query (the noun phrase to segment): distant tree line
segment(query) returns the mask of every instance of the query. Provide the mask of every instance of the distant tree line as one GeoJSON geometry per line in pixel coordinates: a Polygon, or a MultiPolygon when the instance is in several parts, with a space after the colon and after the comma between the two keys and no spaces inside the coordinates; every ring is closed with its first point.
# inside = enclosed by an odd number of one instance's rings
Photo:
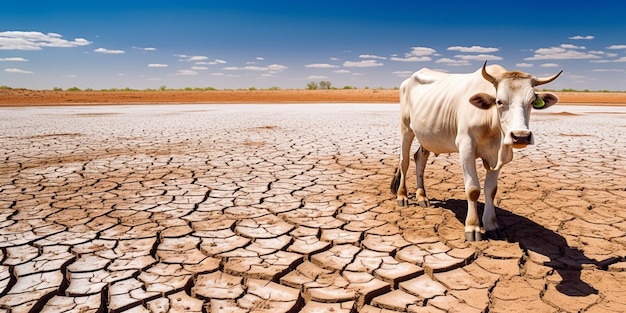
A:
{"type": "MultiPolygon", "coordinates": [[[[331,85],[333,84],[329,81],[320,81],[319,83],[314,81],[310,81],[312,82],[307,83],[306,89],[309,90],[318,90],[318,89],[322,90],[339,89],[331,85]]],[[[340,89],[358,89],[357,87],[349,86],[347,85],[340,89]]],[[[366,89],[370,89],[367,87],[363,88],[366,89]]],[[[381,87],[380,87],[379,89],[385,89],[381,87]]],[[[396,89],[398,88],[394,88],[392,89],[396,89]]]]}
{"type": "MultiPolygon", "coordinates": [[[[225,91],[242,90],[252,91],[257,90],[281,90],[281,87],[274,86],[267,88],[262,88],[258,89],[255,87],[236,89],[218,89],[210,86],[206,87],[201,87],[169,88],[164,85],[156,89],[149,88],[147,89],[135,89],[127,87],[121,88],[100,89],[99,91],[212,91],[221,90],[225,91]]],[[[306,90],[318,90],[339,89],[332,86],[331,82],[327,81],[322,81],[318,82],[312,81],[306,85],[306,90]]],[[[587,89],[581,90],[568,88],[564,88],[560,90],[550,89],[541,89],[538,91],[565,92],[598,92],[607,93],[611,92],[622,93],[626,92],[626,91],[614,90],[593,90],[587,89]]],[[[95,91],[91,88],[82,89],[77,87],[70,87],[66,89],[59,87],[54,87],[52,91],[95,91]]],[[[5,89],[26,89],[24,88],[15,88],[5,85],[0,86],[0,90],[5,89]]],[[[396,87],[390,88],[378,87],[377,90],[397,90],[400,88],[396,87]]],[[[359,89],[361,88],[346,85],[340,89],[344,89],[359,89]]],[[[367,86],[366,86],[360,89],[371,89],[367,86]]]]}

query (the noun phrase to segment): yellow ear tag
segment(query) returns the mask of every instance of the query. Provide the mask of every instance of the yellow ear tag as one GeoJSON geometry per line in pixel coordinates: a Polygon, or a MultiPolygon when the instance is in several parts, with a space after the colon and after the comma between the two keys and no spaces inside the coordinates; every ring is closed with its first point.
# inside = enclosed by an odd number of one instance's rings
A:
{"type": "Polygon", "coordinates": [[[537,109],[541,109],[542,108],[545,106],[545,103],[541,97],[537,97],[535,101],[533,103],[533,107],[537,109]]]}

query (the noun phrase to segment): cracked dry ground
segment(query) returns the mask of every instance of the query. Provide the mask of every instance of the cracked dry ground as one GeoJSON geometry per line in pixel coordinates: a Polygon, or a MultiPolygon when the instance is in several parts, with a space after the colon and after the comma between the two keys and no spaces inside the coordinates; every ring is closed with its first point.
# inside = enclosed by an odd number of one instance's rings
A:
{"type": "MultiPolygon", "coordinates": [[[[536,145],[516,153],[515,160],[502,170],[496,206],[500,225],[505,227],[509,240],[466,243],[462,238],[465,201],[457,155],[431,156],[426,181],[432,208],[397,207],[388,187],[396,163],[399,144],[397,105],[213,105],[141,106],[1,109],[0,127],[0,312],[358,312],[625,312],[626,254],[625,112],[584,114],[534,114],[531,124],[536,132],[536,145]]],[[[414,176],[410,176],[410,188],[415,189],[414,176]]]]}

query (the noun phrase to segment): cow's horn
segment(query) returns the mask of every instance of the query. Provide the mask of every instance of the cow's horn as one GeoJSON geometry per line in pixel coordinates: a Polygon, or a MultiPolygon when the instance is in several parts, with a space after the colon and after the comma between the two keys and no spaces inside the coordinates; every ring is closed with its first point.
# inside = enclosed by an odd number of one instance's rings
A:
{"type": "Polygon", "coordinates": [[[534,86],[537,86],[549,83],[556,79],[563,71],[562,69],[560,72],[550,77],[545,78],[541,78],[537,77],[534,79],[534,86]]]}
{"type": "Polygon", "coordinates": [[[488,73],[487,74],[486,67],[487,61],[485,61],[482,68],[482,76],[488,81],[493,84],[495,84],[496,79],[488,73]]]}

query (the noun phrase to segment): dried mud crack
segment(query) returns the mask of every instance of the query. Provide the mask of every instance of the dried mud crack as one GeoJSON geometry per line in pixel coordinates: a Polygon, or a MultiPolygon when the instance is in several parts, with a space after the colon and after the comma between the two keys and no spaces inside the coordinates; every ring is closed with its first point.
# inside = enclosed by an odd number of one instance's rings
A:
{"type": "Polygon", "coordinates": [[[465,208],[463,184],[456,155],[441,155],[429,161],[425,180],[432,207],[399,207],[387,189],[398,154],[397,109],[388,105],[206,106],[178,106],[5,109],[0,116],[0,285],[0,313],[33,312],[439,312],[502,312],[533,310],[540,312],[620,312],[626,310],[622,287],[626,280],[626,192],[623,122],[618,116],[585,114],[535,116],[533,128],[541,140],[534,147],[516,151],[515,160],[502,171],[496,205],[499,222],[505,229],[509,241],[464,242],[463,235],[465,208]]]}

